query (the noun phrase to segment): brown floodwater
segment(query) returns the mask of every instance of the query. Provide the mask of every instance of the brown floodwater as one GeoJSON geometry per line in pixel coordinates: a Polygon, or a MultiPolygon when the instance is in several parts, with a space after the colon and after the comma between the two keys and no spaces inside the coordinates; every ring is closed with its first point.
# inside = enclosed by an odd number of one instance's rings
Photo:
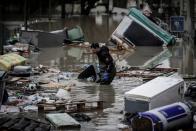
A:
{"type": "MultiPolygon", "coordinates": [[[[120,124],[123,118],[123,114],[122,113],[124,105],[124,93],[139,85],[144,82],[139,78],[116,78],[111,85],[107,86],[101,86],[97,84],[87,83],[78,87],[73,88],[71,94],[74,99],[97,100],[104,100],[104,109],[101,111],[94,111],[86,114],[92,118],[91,122],[86,122],[82,123],[81,131],[91,131],[95,130],[114,131],[118,131],[118,124],[120,124]]],[[[102,43],[107,42],[110,36],[115,29],[119,23],[123,16],[113,15],[115,16],[99,15],[97,16],[75,16],[69,17],[63,20],[55,20],[51,22],[44,22],[33,24],[30,27],[33,29],[48,31],[51,31],[63,29],[65,27],[72,27],[78,25],[84,30],[85,40],[89,42],[100,42],[102,43]]],[[[93,64],[97,63],[96,56],[89,54],[87,50],[83,48],[71,47],[63,46],[65,47],[55,47],[55,42],[53,47],[47,47],[47,43],[44,43],[45,48],[41,49],[40,53],[34,53],[31,58],[30,62],[34,65],[38,65],[41,64],[53,67],[57,67],[62,71],[72,71],[73,69],[77,69],[86,65],[93,64]]],[[[187,40],[180,44],[174,46],[168,47],[173,56],[166,60],[162,66],[166,67],[170,67],[179,68],[179,72],[183,74],[188,74],[190,75],[195,74],[195,56],[194,58],[195,50],[193,45],[194,44],[187,40]]],[[[143,65],[146,61],[155,56],[163,50],[163,47],[153,47],[144,46],[142,47],[136,47],[136,50],[133,52],[120,55],[112,54],[115,60],[123,61],[124,65],[137,66],[143,65]]]]}

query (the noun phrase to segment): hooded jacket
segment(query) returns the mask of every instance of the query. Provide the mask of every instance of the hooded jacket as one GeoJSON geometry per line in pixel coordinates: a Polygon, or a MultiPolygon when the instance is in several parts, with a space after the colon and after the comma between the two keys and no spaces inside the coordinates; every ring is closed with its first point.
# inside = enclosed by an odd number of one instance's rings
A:
{"type": "Polygon", "coordinates": [[[97,55],[98,57],[101,70],[108,71],[106,72],[111,73],[114,68],[115,68],[115,63],[114,65],[113,59],[110,54],[109,51],[108,47],[104,46],[102,46],[99,51],[98,53],[97,51],[97,55]]]}

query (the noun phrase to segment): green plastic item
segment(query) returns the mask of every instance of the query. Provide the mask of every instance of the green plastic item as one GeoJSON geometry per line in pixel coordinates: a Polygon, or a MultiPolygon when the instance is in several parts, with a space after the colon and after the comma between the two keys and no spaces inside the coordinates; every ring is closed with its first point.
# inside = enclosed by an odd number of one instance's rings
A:
{"type": "Polygon", "coordinates": [[[144,17],[143,13],[135,8],[132,8],[129,13],[128,16],[132,19],[138,23],[146,29],[162,40],[164,43],[164,44],[168,45],[167,44],[171,43],[173,44],[175,40],[173,36],[166,31],[164,30],[160,27],[154,23],[145,16],[144,17]]]}
{"type": "Polygon", "coordinates": [[[82,29],[78,26],[75,27],[67,30],[68,39],[72,42],[84,42],[84,35],[82,29]]]}

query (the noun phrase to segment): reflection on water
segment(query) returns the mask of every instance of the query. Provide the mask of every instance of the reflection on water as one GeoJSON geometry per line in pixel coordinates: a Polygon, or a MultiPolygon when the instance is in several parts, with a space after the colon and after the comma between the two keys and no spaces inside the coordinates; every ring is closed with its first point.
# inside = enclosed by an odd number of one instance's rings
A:
{"type": "MultiPolygon", "coordinates": [[[[106,42],[108,39],[110,35],[115,29],[117,26],[119,22],[119,21],[114,20],[114,17],[109,17],[105,15],[102,15],[98,16],[78,16],[68,17],[64,20],[62,20],[47,22],[35,23],[30,26],[31,29],[37,29],[41,30],[48,31],[60,30],[66,27],[70,28],[75,26],[78,25],[81,27],[85,35],[85,40],[91,42],[106,42]]],[[[122,17],[118,18],[121,19],[122,17]]]]}
{"type": "Polygon", "coordinates": [[[177,68],[181,69],[180,70],[180,73],[186,76],[187,75],[195,75],[196,73],[195,71],[196,67],[194,53],[195,55],[195,49],[193,41],[189,38],[184,38],[182,42],[181,41],[178,45],[171,47],[170,48],[170,49],[173,55],[170,61],[172,67],[177,68]]]}
{"type": "MultiPolygon", "coordinates": [[[[100,86],[95,83],[88,86],[84,85],[84,86],[77,87],[72,90],[72,96],[77,99],[96,100],[104,100],[104,110],[96,112],[88,113],[93,120],[89,123],[84,123],[81,129],[82,131],[91,130],[117,130],[117,124],[119,124],[122,118],[122,114],[119,112],[123,110],[124,100],[123,96],[126,91],[128,91],[138,85],[142,84],[141,80],[136,78],[126,79],[121,78],[119,79],[115,79],[110,86],[100,86]]],[[[65,47],[61,47],[43,48],[39,54],[35,54],[32,56],[31,63],[35,65],[41,64],[59,68],[63,71],[81,71],[81,67],[90,64],[96,64],[97,62],[96,56],[90,53],[88,49],[66,46],[65,47]]],[[[57,30],[61,29],[65,27],[71,27],[76,25],[80,25],[83,29],[86,41],[93,42],[106,42],[111,34],[117,26],[120,21],[117,19],[117,20],[110,16],[101,16],[97,17],[91,16],[82,16],[80,17],[69,17],[62,21],[51,22],[50,24],[43,23],[31,25],[31,28],[43,30],[48,31],[57,30]]],[[[195,69],[194,62],[195,61],[193,48],[192,44],[186,42],[177,46],[169,47],[173,55],[171,58],[165,61],[165,65],[177,68],[181,68],[181,72],[184,74],[194,74],[193,70],[195,69]]],[[[146,61],[160,53],[164,49],[161,47],[137,47],[134,52],[127,52],[120,54],[112,54],[116,62],[122,61],[121,63],[133,66],[138,66],[143,65],[146,61]]],[[[118,18],[117,16],[114,18],[118,18]]]]}
{"type": "Polygon", "coordinates": [[[182,67],[183,67],[185,68],[181,68],[181,73],[184,74],[193,75],[194,73],[194,45],[193,47],[194,43],[194,42],[188,38],[186,38],[185,40],[184,38],[184,43],[182,47],[183,49],[183,56],[182,63],[182,67]]]}
{"type": "MultiPolygon", "coordinates": [[[[96,16],[77,16],[67,17],[66,19],[62,20],[54,20],[50,22],[47,22],[35,23],[31,25],[30,24],[30,28],[35,29],[47,31],[61,30],[65,27],[72,27],[78,25],[83,29],[85,37],[85,40],[91,42],[107,42],[109,37],[116,28],[121,20],[124,16],[118,15],[106,16],[108,15],[98,15],[96,16]]],[[[195,68],[194,55],[195,49],[194,51],[193,43],[185,39],[185,41],[178,46],[172,47],[171,51],[174,57],[170,58],[171,67],[178,68],[180,68],[180,72],[183,74],[195,74],[195,68]]],[[[137,47],[136,51],[127,59],[129,65],[138,66],[136,65],[141,65],[147,60],[157,54],[164,49],[161,48],[163,47],[137,47]]],[[[44,59],[48,59],[48,57],[53,57],[57,56],[59,53],[57,50],[57,55],[55,54],[51,55],[47,55],[43,60],[46,62],[44,59]]],[[[43,56],[46,53],[42,53],[43,56]]],[[[63,59],[67,59],[65,58],[60,58],[63,59]]],[[[39,61],[42,62],[42,60],[39,61]]]]}

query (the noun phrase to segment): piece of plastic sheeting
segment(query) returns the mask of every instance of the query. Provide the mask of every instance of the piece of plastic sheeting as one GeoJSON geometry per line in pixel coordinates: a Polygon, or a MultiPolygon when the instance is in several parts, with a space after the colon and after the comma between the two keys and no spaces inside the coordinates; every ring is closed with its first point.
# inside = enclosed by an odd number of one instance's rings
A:
{"type": "Polygon", "coordinates": [[[13,66],[18,65],[25,63],[26,60],[27,59],[19,55],[14,53],[10,53],[10,54],[1,55],[0,58],[0,69],[6,71],[10,70],[13,66]]]}

